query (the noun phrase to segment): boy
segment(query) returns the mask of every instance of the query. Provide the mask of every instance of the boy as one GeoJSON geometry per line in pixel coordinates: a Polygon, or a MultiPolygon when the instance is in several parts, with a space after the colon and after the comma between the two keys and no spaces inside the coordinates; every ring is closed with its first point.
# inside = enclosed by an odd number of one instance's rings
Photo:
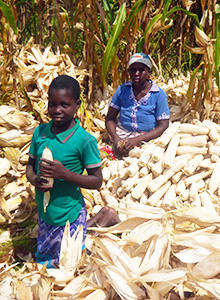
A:
{"type": "Polygon", "coordinates": [[[86,231],[86,207],[81,193],[79,187],[90,189],[96,189],[100,188],[102,184],[101,161],[96,139],[82,128],[79,122],[75,117],[81,103],[80,98],[80,87],[77,80],[67,75],[60,75],[52,81],[48,93],[49,98],[48,107],[48,112],[52,120],[48,123],[39,125],[35,130],[33,135],[29,152],[29,160],[26,171],[27,178],[35,187],[35,198],[37,203],[39,216],[39,229],[37,243],[36,261],[43,264],[48,261],[47,267],[57,267],[59,263],[59,255],[63,232],[68,219],[71,227],[71,236],[81,223],[84,229],[84,234],[83,243],[85,243],[86,231]],[[53,161],[41,159],[42,153],[46,146],[51,150],[53,157],[53,161]],[[50,200],[45,212],[43,203],[44,193],[50,190],[50,200]],[[54,183],[52,188],[47,186],[47,178],[54,178],[54,183]],[[87,175],[82,175],[85,168],[87,171],[87,175]]]}

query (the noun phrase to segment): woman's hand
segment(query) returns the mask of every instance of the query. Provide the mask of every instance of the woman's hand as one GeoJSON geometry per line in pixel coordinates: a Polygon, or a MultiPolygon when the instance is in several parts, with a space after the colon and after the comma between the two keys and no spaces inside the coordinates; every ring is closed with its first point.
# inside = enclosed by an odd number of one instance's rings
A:
{"type": "Polygon", "coordinates": [[[126,140],[124,140],[124,143],[122,148],[125,153],[127,153],[136,146],[139,147],[141,143],[142,139],[141,140],[141,136],[137,136],[137,137],[130,138],[126,140]]]}

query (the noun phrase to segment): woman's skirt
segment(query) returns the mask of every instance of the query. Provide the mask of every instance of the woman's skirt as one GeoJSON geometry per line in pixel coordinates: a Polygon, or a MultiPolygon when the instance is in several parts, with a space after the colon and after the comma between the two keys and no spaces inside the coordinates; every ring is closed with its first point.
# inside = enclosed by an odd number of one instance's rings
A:
{"type": "MultiPolygon", "coordinates": [[[[39,215],[39,225],[37,241],[37,250],[35,254],[36,262],[44,265],[47,261],[47,268],[55,268],[59,267],[59,257],[62,239],[65,227],[66,226],[56,226],[50,225],[44,222],[39,215]]],[[[85,247],[85,242],[87,227],[86,225],[87,221],[87,212],[86,207],[84,203],[78,217],[74,222],[70,224],[70,235],[72,236],[77,229],[79,225],[83,225],[83,245],[82,249],[86,248],[85,247]]]]}

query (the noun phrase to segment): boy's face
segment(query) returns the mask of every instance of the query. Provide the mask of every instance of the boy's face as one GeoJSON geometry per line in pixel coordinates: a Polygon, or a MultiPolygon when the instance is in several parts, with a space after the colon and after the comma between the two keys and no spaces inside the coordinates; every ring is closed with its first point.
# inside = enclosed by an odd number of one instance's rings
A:
{"type": "Polygon", "coordinates": [[[136,86],[143,84],[146,80],[150,78],[151,72],[151,71],[145,64],[141,63],[133,63],[129,68],[129,72],[131,80],[133,84],[134,85],[138,85],[136,86]]]}
{"type": "Polygon", "coordinates": [[[75,100],[72,95],[71,90],[65,89],[51,89],[50,94],[49,92],[48,112],[50,116],[53,120],[56,125],[60,126],[68,123],[72,121],[73,118],[80,106],[81,102],[79,99],[75,100]]]}

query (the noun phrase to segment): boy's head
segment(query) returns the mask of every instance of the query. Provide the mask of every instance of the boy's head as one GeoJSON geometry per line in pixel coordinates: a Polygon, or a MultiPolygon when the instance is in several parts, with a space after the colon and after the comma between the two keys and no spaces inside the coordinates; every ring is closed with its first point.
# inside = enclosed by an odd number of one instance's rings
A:
{"type": "Polygon", "coordinates": [[[50,85],[49,88],[48,94],[50,95],[51,90],[53,89],[58,90],[63,89],[70,90],[73,98],[76,101],[80,99],[80,86],[78,81],[74,78],[68,75],[60,75],[54,79],[53,80],[50,85]]]}

